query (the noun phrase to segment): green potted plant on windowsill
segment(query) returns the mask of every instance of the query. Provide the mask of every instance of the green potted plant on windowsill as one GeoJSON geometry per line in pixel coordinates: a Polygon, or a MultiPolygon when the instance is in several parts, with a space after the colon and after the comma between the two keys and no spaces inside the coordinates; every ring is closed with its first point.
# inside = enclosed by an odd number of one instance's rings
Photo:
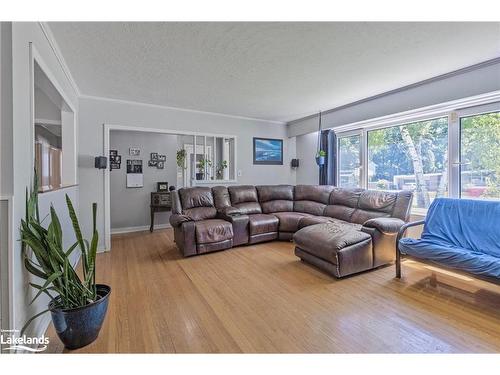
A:
{"type": "Polygon", "coordinates": [[[32,321],[50,310],[56,332],[66,348],[75,349],[88,345],[96,339],[102,326],[107,310],[111,288],[102,284],[96,284],[95,275],[96,257],[98,242],[98,233],[96,227],[96,220],[97,204],[93,203],[93,234],[90,242],[83,238],[77,217],[70,198],[66,194],[66,201],[76,240],[74,244],[68,249],[63,249],[63,235],[61,225],[55,209],[51,206],[49,216],[50,222],[47,227],[42,225],[44,220],[40,220],[38,201],[38,186],[36,175],[31,193],[26,192],[26,216],[21,222],[21,233],[22,251],[25,268],[33,275],[40,279],[40,283],[30,282],[30,286],[34,288],[37,292],[32,302],[39,298],[43,293],[50,298],[48,308],[29,319],[21,331],[21,336],[32,321]],[[70,256],[77,247],[81,253],[82,273],[80,277],[70,261],[70,256]]]}
{"type": "Polygon", "coordinates": [[[325,164],[326,156],[326,151],[322,150],[319,150],[317,153],[316,158],[316,162],[318,166],[321,166],[325,164]]]}
{"type": "Polygon", "coordinates": [[[198,164],[199,173],[196,173],[196,180],[204,180],[205,178],[205,173],[207,173],[207,175],[209,171],[205,169],[212,166],[212,161],[209,159],[203,156],[202,156],[198,164]]]}
{"type": "Polygon", "coordinates": [[[182,169],[186,169],[185,161],[186,157],[186,151],[185,149],[181,149],[176,152],[176,162],[178,167],[182,169]]]}
{"type": "Polygon", "coordinates": [[[229,168],[228,167],[228,164],[226,160],[222,160],[218,165],[216,169],[216,173],[217,179],[223,179],[224,168],[225,169],[229,168]]]}

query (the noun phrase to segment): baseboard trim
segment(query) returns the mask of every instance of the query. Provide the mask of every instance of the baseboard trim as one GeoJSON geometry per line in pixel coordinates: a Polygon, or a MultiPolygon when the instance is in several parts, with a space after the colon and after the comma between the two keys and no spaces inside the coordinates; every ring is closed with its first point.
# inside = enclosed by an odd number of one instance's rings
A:
{"type": "MultiPolygon", "coordinates": [[[[145,231],[149,230],[150,226],[135,226],[137,227],[132,227],[112,228],[111,230],[111,234],[119,234],[136,232],[145,231]]],[[[154,229],[164,229],[171,228],[171,224],[158,224],[154,226],[154,229]]]]}

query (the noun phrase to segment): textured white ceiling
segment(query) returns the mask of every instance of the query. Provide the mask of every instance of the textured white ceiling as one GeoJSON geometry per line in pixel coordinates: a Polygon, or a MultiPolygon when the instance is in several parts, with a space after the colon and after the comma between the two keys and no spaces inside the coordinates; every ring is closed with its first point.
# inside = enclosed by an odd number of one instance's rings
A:
{"type": "Polygon", "coordinates": [[[66,22],[49,24],[54,36],[82,94],[272,120],[285,121],[296,119],[318,111],[328,109],[496,57],[500,56],[500,23],[232,23],[86,23],[66,22]]]}

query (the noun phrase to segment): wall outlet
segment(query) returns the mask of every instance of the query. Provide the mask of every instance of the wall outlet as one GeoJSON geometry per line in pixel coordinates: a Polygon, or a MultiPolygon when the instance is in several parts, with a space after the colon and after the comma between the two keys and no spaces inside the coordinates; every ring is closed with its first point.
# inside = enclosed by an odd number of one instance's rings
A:
{"type": "Polygon", "coordinates": [[[240,177],[242,176],[242,171],[240,170],[237,171],[237,176],[240,177]]]}

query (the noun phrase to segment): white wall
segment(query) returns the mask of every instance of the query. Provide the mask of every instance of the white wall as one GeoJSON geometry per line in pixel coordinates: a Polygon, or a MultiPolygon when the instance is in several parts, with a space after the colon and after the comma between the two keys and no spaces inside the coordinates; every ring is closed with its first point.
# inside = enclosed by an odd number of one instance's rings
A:
{"type": "MultiPolygon", "coordinates": [[[[500,62],[485,66],[472,70],[467,70],[460,74],[450,76],[434,81],[357,104],[348,105],[338,110],[333,110],[322,117],[323,128],[326,129],[392,114],[403,112],[409,110],[442,103],[449,101],[500,90],[500,62]]],[[[318,124],[318,116],[288,123],[288,133],[290,137],[296,136],[297,156],[300,160],[301,165],[297,171],[297,183],[313,184],[318,183],[318,168],[312,166],[316,152],[316,139],[318,124]]]]}
{"type": "MultiPolygon", "coordinates": [[[[27,305],[34,294],[28,283],[30,279],[22,264],[21,245],[18,240],[20,220],[24,217],[25,188],[31,185],[33,173],[33,133],[31,103],[30,60],[30,42],[34,45],[51,74],[73,106],[77,108],[78,102],[76,93],[71,85],[39,24],[32,22],[12,23],[12,73],[13,101],[12,142],[14,146],[10,162],[13,171],[12,184],[13,199],[11,220],[12,228],[12,244],[13,294],[13,310],[14,328],[20,329],[31,315],[46,308],[47,300],[42,298],[31,306],[27,305]]],[[[41,214],[42,218],[47,212],[51,202],[61,216],[61,222],[65,222],[63,235],[66,246],[73,242],[73,234],[68,225],[65,207],[65,193],[70,194],[78,210],[78,187],[74,187],[40,195],[41,214]]],[[[49,318],[48,314],[45,319],[32,326],[28,334],[41,334],[45,328],[49,318]]]]}
{"type": "MultiPolygon", "coordinates": [[[[178,136],[174,135],[129,131],[110,131],[110,149],[117,150],[122,160],[121,168],[112,170],[110,174],[110,201],[111,229],[119,231],[128,228],[150,227],[150,193],[157,191],[157,182],[167,182],[171,185],[177,186],[177,173],[176,156],[178,136]],[[144,188],[126,188],[126,163],[127,159],[143,159],[143,168],[144,188]],[[148,162],[153,151],[166,156],[165,168],[148,167],[148,162]],[[141,151],[140,156],[129,156],[129,147],[138,147],[141,151]]],[[[166,225],[169,221],[170,212],[158,212],[155,216],[155,225],[166,225]]]]}
{"type": "Polygon", "coordinates": [[[12,177],[13,173],[12,156],[13,149],[12,138],[12,57],[11,51],[12,39],[12,31],[11,24],[7,22],[0,22],[0,329],[9,329],[9,294],[8,289],[9,285],[8,281],[9,259],[9,221],[10,217],[9,213],[10,197],[12,193],[12,177]]]}
{"type": "MultiPolygon", "coordinates": [[[[242,171],[242,176],[237,178],[239,184],[266,184],[295,183],[295,176],[290,169],[290,150],[286,132],[286,125],[262,121],[191,111],[135,103],[87,98],[81,98],[79,106],[79,162],[80,204],[83,222],[87,231],[90,227],[89,215],[92,202],[97,202],[99,211],[98,231],[104,234],[104,219],[103,215],[104,199],[104,172],[94,169],[94,157],[103,154],[103,124],[108,124],[146,128],[164,129],[193,132],[237,135],[237,169],[242,171]],[[252,138],[257,136],[284,139],[284,165],[278,166],[253,165],[252,154],[252,138]]],[[[100,247],[104,249],[104,239],[101,235],[100,247]]]]}

